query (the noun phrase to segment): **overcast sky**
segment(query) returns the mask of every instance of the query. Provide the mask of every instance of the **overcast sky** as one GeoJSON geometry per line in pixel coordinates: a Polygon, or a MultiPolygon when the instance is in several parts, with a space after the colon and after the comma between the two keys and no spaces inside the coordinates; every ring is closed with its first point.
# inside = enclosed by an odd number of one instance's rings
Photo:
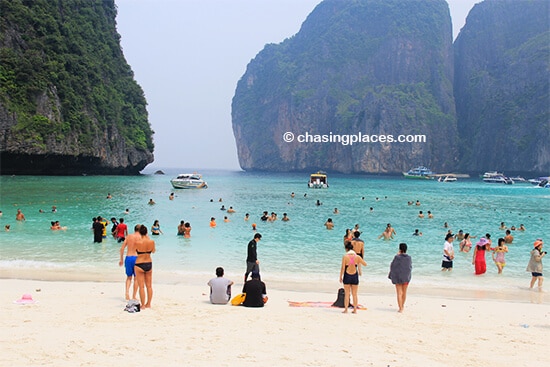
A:
{"type": "MultiPolygon", "coordinates": [[[[196,170],[217,168],[228,169],[239,169],[236,147],[231,121],[231,102],[238,81],[245,72],[247,64],[269,43],[279,43],[297,33],[302,23],[321,0],[115,0],[118,9],[117,28],[120,35],[124,54],[145,94],[148,104],[149,120],[154,131],[155,161],[145,171],[166,168],[192,169],[196,170]]],[[[468,11],[481,0],[448,0],[453,24],[454,38],[464,24],[468,11]]]]}

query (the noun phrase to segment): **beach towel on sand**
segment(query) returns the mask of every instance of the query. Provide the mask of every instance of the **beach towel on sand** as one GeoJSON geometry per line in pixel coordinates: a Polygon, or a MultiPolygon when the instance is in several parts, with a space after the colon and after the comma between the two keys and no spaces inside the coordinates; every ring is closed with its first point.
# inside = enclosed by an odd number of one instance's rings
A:
{"type": "MultiPolygon", "coordinates": [[[[333,302],[327,301],[329,302],[317,301],[286,301],[288,302],[290,307],[304,307],[325,308],[340,308],[336,306],[333,306],[333,302]]],[[[367,308],[361,305],[357,305],[357,309],[362,310],[367,310],[367,308]]],[[[350,304],[349,308],[353,308],[352,304],[351,306],[350,304]]]]}

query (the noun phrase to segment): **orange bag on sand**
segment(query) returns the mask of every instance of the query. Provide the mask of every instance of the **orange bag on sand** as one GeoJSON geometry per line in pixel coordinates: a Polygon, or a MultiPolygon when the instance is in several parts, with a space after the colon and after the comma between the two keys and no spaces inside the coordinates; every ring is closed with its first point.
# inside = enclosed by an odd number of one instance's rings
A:
{"type": "Polygon", "coordinates": [[[246,293],[241,293],[237,295],[232,299],[231,298],[231,303],[233,306],[237,306],[242,304],[245,300],[246,298],[246,293]]]}

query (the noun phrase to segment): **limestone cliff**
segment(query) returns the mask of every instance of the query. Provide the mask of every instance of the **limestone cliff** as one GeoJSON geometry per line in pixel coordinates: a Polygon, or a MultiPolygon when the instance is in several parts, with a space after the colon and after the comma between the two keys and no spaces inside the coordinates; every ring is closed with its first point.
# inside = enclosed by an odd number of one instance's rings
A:
{"type": "Polygon", "coordinates": [[[466,23],[455,42],[455,93],[459,129],[461,136],[461,165],[463,169],[479,171],[496,170],[550,173],[550,167],[550,57],[549,2],[544,0],[526,0],[522,1],[508,0],[487,0],[473,7],[467,18],[466,23]]]}
{"type": "Polygon", "coordinates": [[[0,0],[0,174],[136,174],[153,160],[153,133],[149,125],[143,91],[133,78],[133,72],[125,60],[120,45],[120,37],[116,30],[116,7],[113,0],[67,1],[46,1],[0,0]]]}
{"type": "Polygon", "coordinates": [[[238,83],[232,104],[232,122],[241,167],[246,170],[294,171],[321,169],[349,173],[397,173],[420,164],[428,165],[435,170],[453,169],[457,163],[456,143],[457,139],[455,109],[453,95],[453,63],[451,23],[448,6],[444,0],[409,1],[405,0],[325,0],[317,6],[304,22],[298,34],[279,44],[268,44],[249,64],[245,73],[238,83]],[[300,134],[325,135],[367,134],[372,135],[426,135],[426,143],[358,143],[352,144],[284,142],[283,133],[291,131],[296,137],[300,134]]]}

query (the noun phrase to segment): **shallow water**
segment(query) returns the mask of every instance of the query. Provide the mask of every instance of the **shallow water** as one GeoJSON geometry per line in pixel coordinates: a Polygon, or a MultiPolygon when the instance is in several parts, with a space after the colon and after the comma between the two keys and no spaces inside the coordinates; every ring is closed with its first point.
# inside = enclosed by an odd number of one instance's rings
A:
{"type": "Polygon", "coordinates": [[[6,224],[12,225],[9,232],[0,231],[0,277],[19,277],[27,272],[35,277],[44,269],[77,279],[88,276],[118,279],[124,275],[118,264],[120,245],[110,236],[101,244],[94,244],[91,226],[93,216],[124,217],[130,229],[139,222],[151,226],[155,218],[160,221],[163,235],[154,237],[158,251],[153,255],[156,274],[167,282],[193,277],[209,278],[217,266],[224,266],[227,275],[240,281],[245,268],[246,246],[254,233],[250,226],[255,223],[263,238],[257,249],[263,278],[278,281],[328,282],[337,285],[345,230],[359,223],[365,245],[365,258],[368,264],[361,281],[386,284],[388,268],[400,242],[407,242],[413,261],[414,282],[457,287],[520,287],[528,283],[530,276],[525,271],[533,241],[546,235],[549,229],[550,191],[525,184],[507,185],[487,184],[476,178],[450,183],[410,180],[394,177],[329,175],[330,189],[316,190],[307,188],[308,175],[211,171],[202,172],[209,185],[206,190],[174,190],[169,181],[178,171],[165,170],[166,175],[64,177],[0,176],[1,229],[6,224]],[[514,231],[515,239],[508,254],[504,274],[499,277],[488,253],[487,258],[487,275],[473,276],[472,255],[459,253],[455,242],[456,259],[453,274],[440,273],[441,257],[447,221],[455,234],[460,228],[478,237],[490,232],[494,240],[505,235],[498,227],[503,220],[508,226],[525,224],[527,232],[514,231]],[[188,239],[176,236],[176,228],[181,219],[192,224],[192,237],[188,239]],[[291,221],[261,222],[259,218],[264,210],[277,213],[280,219],[285,211],[291,221]],[[397,237],[390,241],[376,239],[389,222],[397,231],[397,237]],[[58,219],[66,231],[50,231],[50,223],[58,219]],[[435,219],[417,218],[418,210],[433,212],[435,219]],[[27,219],[21,223],[14,220],[17,208],[21,208],[27,219]],[[335,229],[329,232],[323,225],[329,216],[335,222],[335,229]],[[221,205],[234,207],[237,212],[231,215],[220,209],[221,205]],[[209,221],[212,216],[217,218],[217,228],[209,228],[209,221]],[[411,236],[416,227],[424,234],[420,237],[411,236]],[[407,201],[421,201],[421,206],[408,206],[407,201]],[[177,195],[172,202],[167,198],[172,191],[177,195]],[[146,204],[151,197],[157,204],[153,206],[146,204]],[[250,215],[249,222],[242,220],[247,211],[250,215]],[[222,222],[225,215],[231,219],[229,223],[222,222]],[[50,212],[53,205],[57,206],[57,213],[50,212]],[[341,214],[332,214],[336,206],[341,214]],[[315,206],[317,199],[324,205],[315,206]],[[113,199],[105,199],[110,192],[113,199]]]}

